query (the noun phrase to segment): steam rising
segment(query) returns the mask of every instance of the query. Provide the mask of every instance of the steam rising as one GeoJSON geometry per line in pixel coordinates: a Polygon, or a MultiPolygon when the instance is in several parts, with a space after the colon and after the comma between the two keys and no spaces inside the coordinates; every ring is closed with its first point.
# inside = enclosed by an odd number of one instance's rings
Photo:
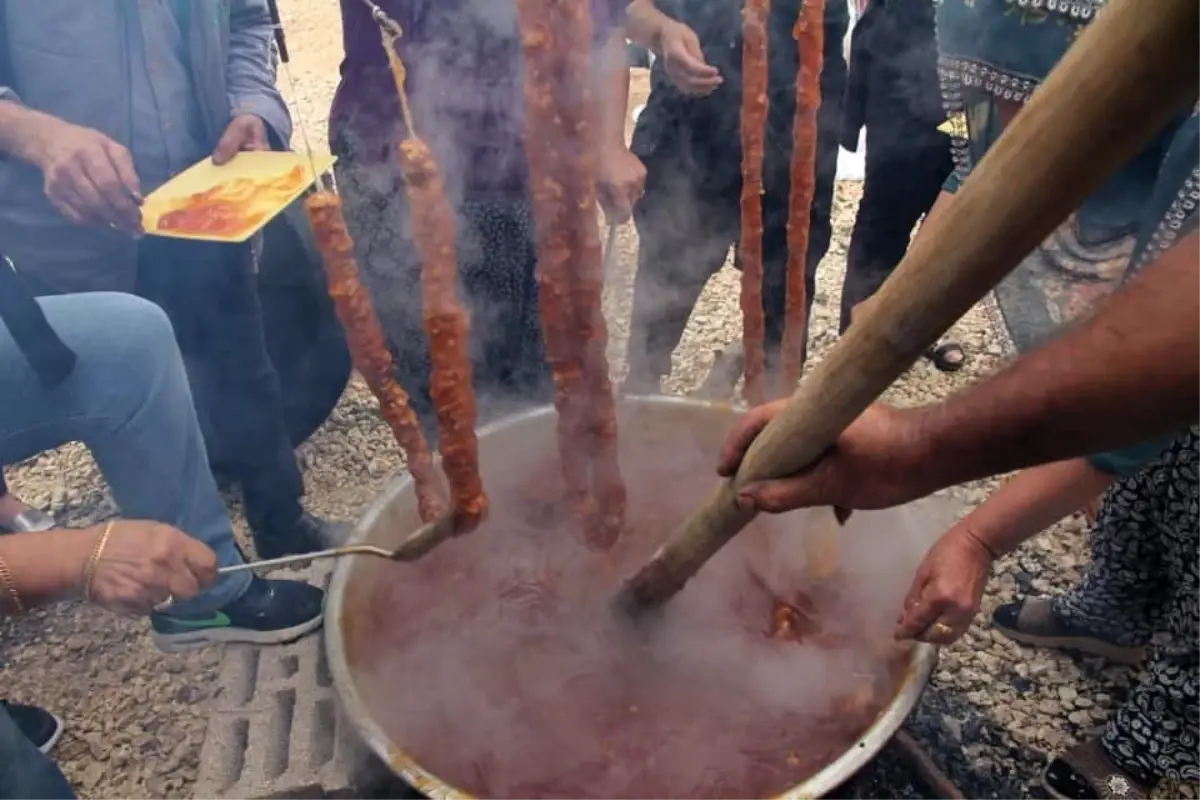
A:
{"type": "Polygon", "coordinates": [[[914,510],[854,515],[844,532],[842,572],[829,586],[811,586],[804,573],[803,513],[761,520],[715,557],[658,618],[635,628],[612,614],[608,603],[620,579],[642,563],[710,487],[713,450],[721,432],[680,426],[678,417],[655,415],[623,424],[623,464],[631,491],[631,530],[611,554],[591,553],[570,521],[546,516],[539,498],[554,495],[551,416],[504,437],[484,439],[485,477],[496,503],[490,523],[473,535],[449,542],[416,565],[382,565],[361,577],[373,583],[367,609],[372,620],[351,639],[350,660],[371,712],[394,741],[436,775],[478,796],[690,797],[769,796],[809,776],[844,751],[892,695],[896,676],[888,664],[897,609],[921,555],[943,525],[914,510]],[[823,632],[845,639],[824,647],[768,638],[774,595],[790,599],[798,589],[807,592],[823,632]]]}
{"type": "MultiPolygon", "coordinates": [[[[356,564],[357,599],[346,611],[348,657],[361,696],[393,742],[435,775],[478,796],[726,797],[767,796],[811,775],[845,750],[891,696],[894,686],[892,631],[899,606],[921,556],[945,524],[928,507],[855,514],[843,531],[840,573],[829,584],[813,585],[804,575],[804,513],[761,519],[709,563],[657,618],[639,629],[613,616],[608,602],[620,581],[645,561],[710,488],[720,426],[659,410],[638,421],[621,420],[622,466],[630,491],[630,529],[609,555],[588,551],[569,516],[554,506],[559,479],[551,416],[481,442],[485,483],[494,503],[491,519],[479,532],[445,544],[417,564],[356,564]],[[767,636],[777,598],[801,605],[820,626],[823,643],[782,641],[767,636]]],[[[422,135],[435,149],[460,215],[460,262],[476,347],[476,388],[482,414],[545,398],[546,374],[523,381],[478,368],[545,359],[521,347],[540,342],[533,285],[533,228],[526,203],[504,195],[504,175],[523,175],[521,56],[513,4],[499,0],[441,0],[401,5],[413,111],[422,135]]],[[[391,148],[402,130],[369,131],[383,150],[340,175],[360,259],[382,320],[399,352],[401,378],[423,412],[418,375],[428,346],[420,324],[418,274],[391,148]]],[[[634,327],[656,327],[649,341],[633,341],[630,362],[652,373],[669,371],[669,357],[705,281],[690,287],[664,273],[676,268],[712,274],[726,261],[729,244],[684,234],[680,248],[642,254],[650,270],[635,296],[634,327]]],[[[700,187],[665,208],[660,230],[711,232],[723,187],[700,187]]],[[[412,519],[393,518],[374,538],[395,542],[411,529],[412,519]]],[[[368,153],[374,145],[356,140],[348,146],[368,153]]]]}

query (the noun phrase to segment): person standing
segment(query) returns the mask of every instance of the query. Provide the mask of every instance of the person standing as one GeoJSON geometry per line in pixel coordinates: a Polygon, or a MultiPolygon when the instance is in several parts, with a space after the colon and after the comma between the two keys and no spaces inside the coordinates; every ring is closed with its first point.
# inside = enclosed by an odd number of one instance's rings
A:
{"type": "MultiPolygon", "coordinates": [[[[26,314],[14,313],[8,298],[15,275],[1,273],[0,368],[6,390],[0,395],[0,457],[12,462],[71,441],[82,441],[93,455],[122,515],[81,529],[58,528],[0,536],[0,618],[66,599],[81,599],[125,616],[148,617],[153,642],[166,653],[217,643],[271,644],[291,641],[320,627],[323,619],[324,591],[302,581],[261,578],[248,571],[219,575],[218,567],[242,564],[231,523],[211,473],[181,357],[164,311],[146,300],[126,294],[101,292],[54,296],[27,302],[47,325],[36,342],[26,314]],[[70,357],[65,371],[42,357],[50,347],[70,357]]],[[[39,707],[0,700],[0,798],[74,796],[62,773],[46,755],[62,731],[62,721],[39,707]]]]}
{"type": "MultiPolygon", "coordinates": [[[[1091,539],[1091,560],[1081,581],[1069,591],[1050,597],[1025,597],[998,607],[991,616],[993,628],[1020,643],[1082,651],[1144,668],[1135,688],[1108,720],[1101,735],[1072,746],[1052,759],[1043,777],[1054,797],[1148,797],[1155,784],[1165,778],[1193,784],[1200,779],[1200,658],[1197,605],[1200,594],[1200,531],[1196,412],[1198,326],[1197,209],[1200,204],[1200,119],[1194,114],[1175,128],[1141,212],[1130,257],[1121,271],[1131,279],[1088,320],[981,386],[937,406],[890,414],[877,408],[853,424],[833,448],[849,458],[823,460],[809,478],[794,477],[749,500],[776,511],[828,501],[849,507],[885,507],[965,479],[1032,464],[941,537],[922,561],[901,613],[897,636],[946,645],[961,637],[976,614],[992,562],[1078,508],[1090,497],[1105,491],[1091,539]],[[1031,462],[994,463],[986,470],[962,472],[985,451],[988,459],[1078,435],[1089,428],[1147,440],[1120,449],[1096,453],[1114,442],[1049,452],[1031,462]],[[1102,414],[1088,413],[1086,404],[1112,394],[1112,385],[1168,401],[1166,406],[1131,407],[1102,414]],[[988,385],[1015,388],[1012,377],[1023,373],[1040,395],[1032,406],[1030,392],[988,393],[988,385]],[[899,442],[930,448],[914,461],[886,452],[899,442]],[[889,498],[856,497],[851,481],[868,494],[881,487],[901,490],[889,498]],[[1039,409],[1076,413],[1051,425],[1039,409]],[[1015,431],[1000,421],[1011,414],[1025,415],[1034,410],[1015,431]],[[1074,373],[1120,376],[1094,385],[1074,373]],[[855,457],[886,466],[880,471],[850,465],[855,457]],[[830,479],[829,468],[839,460],[851,468],[830,479]],[[912,480],[931,480],[914,493],[902,486],[912,480]],[[1057,351],[1061,355],[1053,372],[1044,356],[1057,351]],[[1091,337],[1091,348],[1078,349],[1080,334],[1091,337]],[[943,462],[953,478],[936,478],[943,462]],[[1131,300],[1142,307],[1128,313],[1131,300]]],[[[731,438],[722,467],[727,473],[767,412],[763,406],[753,423],[731,438]]]]}
{"type": "MultiPolygon", "coordinates": [[[[439,161],[456,218],[459,275],[470,314],[473,379],[482,419],[552,398],[553,386],[543,347],[535,272],[537,260],[524,141],[522,47],[514,0],[383,0],[378,4],[405,31],[396,48],[408,71],[407,88],[417,135],[429,143],[439,161]]],[[[397,361],[397,374],[432,440],[436,435],[429,385],[430,363],[420,304],[420,263],[412,244],[411,221],[396,147],[407,132],[377,24],[361,0],[341,0],[345,54],[341,78],[330,115],[330,142],[339,159],[335,168],[350,232],[355,239],[359,265],[397,361]]],[[[599,158],[598,196],[609,220],[626,219],[643,186],[644,169],[625,144],[629,76],[623,20],[624,0],[591,0],[594,31],[599,158]]]]}
{"type": "MultiPolygon", "coordinates": [[[[634,0],[629,8],[631,38],[655,52],[650,98],[636,125],[632,148],[647,167],[646,188],[634,211],[640,243],[630,334],[628,391],[659,391],[659,380],[671,372],[671,357],[707,280],[723,266],[740,237],[741,146],[740,125],[742,70],[741,2],[737,0],[634,0]]],[[[798,52],[793,30],[802,0],[780,0],[771,4],[768,32],[768,110],[763,171],[763,291],[768,365],[777,365],[785,322],[788,203],[798,52]]],[[[846,69],[842,46],[850,20],[845,0],[826,1],[815,182],[806,265],[806,299],[810,311],[814,299],[816,270],[828,248],[832,233],[831,217],[846,69]]]]}
{"type": "MultiPolygon", "coordinates": [[[[931,208],[953,168],[950,137],[938,128],[946,120],[937,70],[934,0],[868,0],[851,34],[851,52],[841,139],[843,148],[857,152],[861,130],[866,129],[865,173],[862,194],[850,243],[842,292],[839,331],[845,333],[856,307],[874,294],[903,258],[916,224],[931,208]]],[[[961,346],[942,342],[928,354],[934,366],[944,371],[958,371],[965,360],[961,346]]]]}
{"type": "Polygon", "coordinates": [[[267,353],[254,280],[255,258],[252,246],[142,237],[140,206],[143,196],[191,165],[210,156],[221,165],[241,151],[287,147],[292,131],[288,110],[275,87],[270,18],[265,0],[232,0],[222,3],[104,0],[80,4],[64,0],[30,3],[2,2],[0,84],[0,244],[35,295],[102,290],[134,292],[159,304],[171,319],[185,361],[209,449],[221,453],[241,486],[258,555],[268,557],[314,550],[340,535],[334,527],[307,514],[300,502],[305,488],[284,424],[279,381],[267,353]]]}

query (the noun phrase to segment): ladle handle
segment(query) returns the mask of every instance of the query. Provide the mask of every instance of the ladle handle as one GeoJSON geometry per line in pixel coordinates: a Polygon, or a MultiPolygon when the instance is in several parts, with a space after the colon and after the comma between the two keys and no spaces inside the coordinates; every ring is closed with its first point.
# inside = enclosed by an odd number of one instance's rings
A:
{"type": "Polygon", "coordinates": [[[263,560],[222,567],[218,569],[218,575],[227,575],[249,570],[266,569],[308,562],[316,560],[342,557],[352,555],[372,555],[392,559],[393,551],[370,545],[352,545],[318,551],[263,560]]]}
{"type": "Polygon", "coordinates": [[[663,548],[626,585],[616,602],[627,611],[657,605],[675,594],[701,566],[754,518],[754,511],[737,507],[737,486],[794,473],[818,458],[844,429],[956,321],[995,286],[1061,222],[1197,96],[1196,52],[1200,46],[1200,4],[1195,0],[1156,0],[1152,14],[1144,0],[1112,0],[1082,34],[966,181],[945,213],[930,221],[865,314],[801,383],[796,395],[752,443],[735,478],[722,482],[663,548]]]}

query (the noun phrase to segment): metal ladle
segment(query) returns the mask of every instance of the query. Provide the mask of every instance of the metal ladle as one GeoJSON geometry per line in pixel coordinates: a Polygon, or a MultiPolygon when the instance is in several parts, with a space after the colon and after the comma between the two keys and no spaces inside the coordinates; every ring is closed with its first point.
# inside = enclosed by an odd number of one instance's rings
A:
{"type": "Polygon", "coordinates": [[[371,545],[348,545],[307,553],[227,566],[218,569],[218,575],[226,575],[251,570],[271,568],[325,559],[356,555],[369,555],[404,562],[416,560],[426,554],[442,541],[453,536],[456,528],[455,516],[453,512],[443,518],[424,524],[393,550],[371,545]]]}

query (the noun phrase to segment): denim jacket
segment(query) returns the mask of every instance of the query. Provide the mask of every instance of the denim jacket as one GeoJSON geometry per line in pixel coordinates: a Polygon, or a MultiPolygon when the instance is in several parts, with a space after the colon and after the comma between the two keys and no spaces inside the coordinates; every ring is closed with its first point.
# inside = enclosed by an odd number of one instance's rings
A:
{"type": "MultiPolygon", "coordinates": [[[[139,13],[134,0],[0,0],[5,4],[4,35],[18,65],[5,86],[0,84],[0,98],[20,101],[75,124],[95,128],[128,147],[132,103],[123,50],[122,14],[139,13]]],[[[191,0],[179,6],[185,10],[187,60],[204,141],[213,148],[235,114],[250,113],[263,119],[273,139],[282,145],[290,141],[291,121],[287,108],[276,88],[271,24],[266,0],[191,0]]],[[[53,291],[132,290],[136,273],[136,243],[123,234],[73,225],[59,214],[44,195],[42,175],[36,168],[12,158],[0,156],[0,243],[21,272],[27,274],[40,289],[53,291]]]]}

